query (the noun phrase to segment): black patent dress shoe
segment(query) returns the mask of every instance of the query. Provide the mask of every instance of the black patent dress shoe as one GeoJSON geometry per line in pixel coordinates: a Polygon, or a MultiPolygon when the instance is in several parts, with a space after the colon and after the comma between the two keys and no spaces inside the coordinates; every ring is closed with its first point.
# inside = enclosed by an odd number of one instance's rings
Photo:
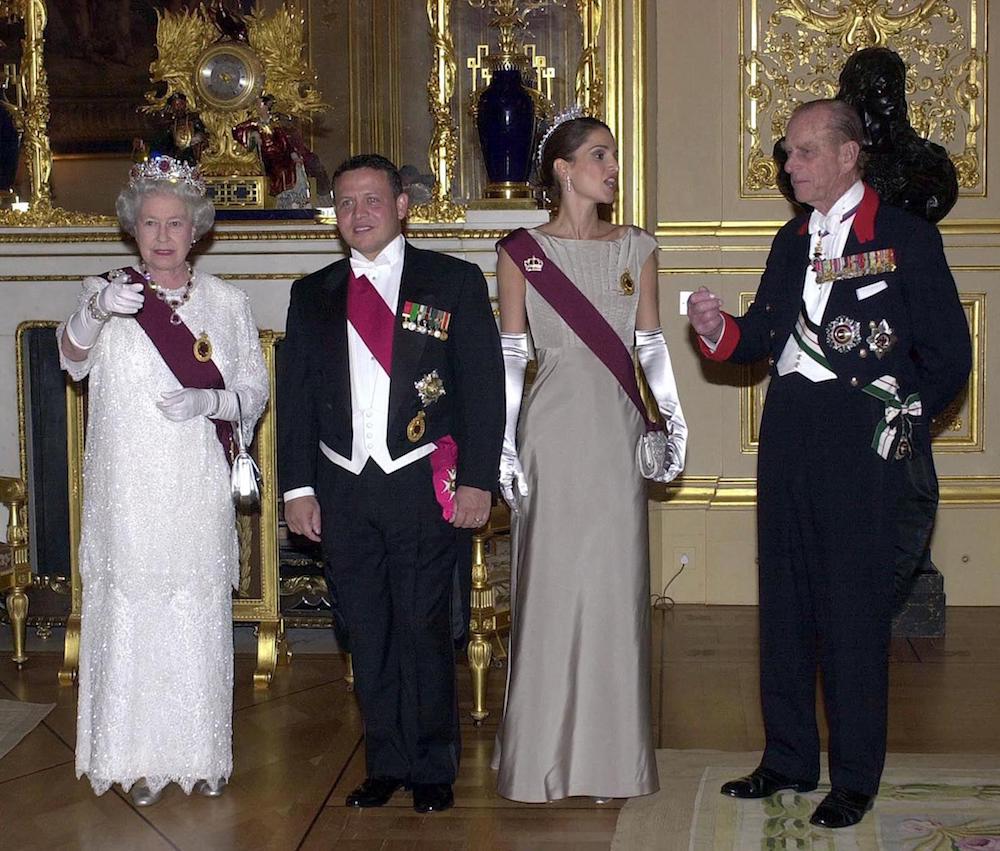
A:
{"type": "Polygon", "coordinates": [[[803,781],[790,778],[778,772],[760,766],[749,775],[723,784],[720,790],[722,794],[741,799],[757,799],[769,797],[779,791],[786,790],[792,790],[803,793],[813,791],[818,785],[814,782],[803,781]]]}
{"type": "Polygon", "coordinates": [[[385,805],[396,791],[404,786],[404,781],[398,778],[383,776],[367,777],[364,782],[351,792],[346,799],[346,806],[360,808],[379,807],[385,805]]]}
{"type": "Polygon", "coordinates": [[[413,792],[413,807],[416,812],[421,813],[440,812],[453,807],[454,799],[452,785],[447,783],[423,784],[414,783],[412,788],[413,792]]]}
{"type": "Polygon", "coordinates": [[[842,788],[833,788],[819,804],[810,818],[810,822],[814,825],[833,829],[847,827],[857,824],[873,806],[874,797],[842,788]]]}

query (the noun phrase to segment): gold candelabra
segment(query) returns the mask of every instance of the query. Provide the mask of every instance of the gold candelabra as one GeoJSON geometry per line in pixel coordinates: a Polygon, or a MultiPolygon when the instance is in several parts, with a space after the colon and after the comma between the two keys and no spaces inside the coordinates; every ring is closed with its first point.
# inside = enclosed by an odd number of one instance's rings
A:
{"type": "Polygon", "coordinates": [[[466,0],[472,8],[489,9],[494,14],[488,23],[488,28],[498,30],[499,52],[489,59],[493,67],[514,68],[530,72],[532,63],[520,44],[520,34],[526,30],[529,16],[537,12],[542,12],[553,6],[565,7],[567,0],[466,0]]]}

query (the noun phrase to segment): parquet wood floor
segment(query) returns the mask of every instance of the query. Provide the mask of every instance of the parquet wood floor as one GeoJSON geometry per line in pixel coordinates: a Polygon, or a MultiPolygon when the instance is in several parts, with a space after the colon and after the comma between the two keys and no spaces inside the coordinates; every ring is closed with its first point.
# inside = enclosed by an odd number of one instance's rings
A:
{"type": "MultiPolygon", "coordinates": [[[[402,793],[382,810],[355,811],[343,807],[344,796],[364,775],[361,722],[353,696],[344,686],[344,660],[338,656],[299,655],[278,671],[270,691],[256,692],[249,686],[253,659],[238,656],[235,701],[235,775],[221,799],[188,798],[171,786],[158,806],[138,811],[117,791],[96,798],[87,783],[74,777],[75,690],[57,685],[58,654],[35,654],[26,669],[18,673],[5,654],[0,660],[0,698],[57,703],[49,717],[0,762],[0,849],[61,849],[222,851],[228,849],[380,851],[536,851],[608,849],[623,800],[600,806],[582,798],[550,805],[519,805],[496,796],[489,760],[505,675],[501,669],[490,673],[491,718],[478,730],[468,719],[470,695],[464,664],[458,670],[463,713],[464,754],[454,809],[442,814],[418,816],[402,793]]],[[[756,610],[752,608],[683,606],[654,613],[652,684],[655,736],[658,747],[747,751],[762,747],[763,735],[758,699],[756,610]]],[[[896,641],[891,669],[890,750],[916,752],[976,752],[1000,755],[1000,608],[949,609],[947,639],[896,641]]]]}

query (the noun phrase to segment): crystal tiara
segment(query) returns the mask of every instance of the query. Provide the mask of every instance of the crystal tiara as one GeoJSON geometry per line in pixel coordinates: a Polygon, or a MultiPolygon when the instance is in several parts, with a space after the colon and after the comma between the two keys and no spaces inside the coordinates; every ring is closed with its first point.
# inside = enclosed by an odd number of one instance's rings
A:
{"type": "Polygon", "coordinates": [[[192,188],[200,195],[204,196],[206,191],[206,184],[197,166],[193,166],[167,156],[158,156],[136,164],[130,169],[128,187],[133,188],[139,181],[165,181],[184,184],[192,188]]]}
{"type": "Polygon", "coordinates": [[[552,134],[562,123],[582,117],[585,112],[577,105],[575,104],[556,115],[542,136],[537,149],[536,158],[539,165],[541,164],[545,145],[552,134]]]}

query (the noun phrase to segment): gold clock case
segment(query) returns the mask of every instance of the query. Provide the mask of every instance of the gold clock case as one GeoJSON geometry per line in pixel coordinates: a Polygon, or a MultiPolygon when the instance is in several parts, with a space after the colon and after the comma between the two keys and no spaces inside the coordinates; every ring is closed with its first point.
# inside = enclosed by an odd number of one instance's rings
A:
{"type": "Polygon", "coordinates": [[[249,47],[238,42],[225,42],[210,46],[198,58],[195,63],[194,82],[199,99],[213,109],[224,111],[236,111],[250,106],[262,91],[265,77],[263,65],[254,51],[249,47]],[[234,57],[242,67],[246,80],[237,96],[228,98],[220,97],[211,87],[212,69],[221,57],[234,57]]]}

